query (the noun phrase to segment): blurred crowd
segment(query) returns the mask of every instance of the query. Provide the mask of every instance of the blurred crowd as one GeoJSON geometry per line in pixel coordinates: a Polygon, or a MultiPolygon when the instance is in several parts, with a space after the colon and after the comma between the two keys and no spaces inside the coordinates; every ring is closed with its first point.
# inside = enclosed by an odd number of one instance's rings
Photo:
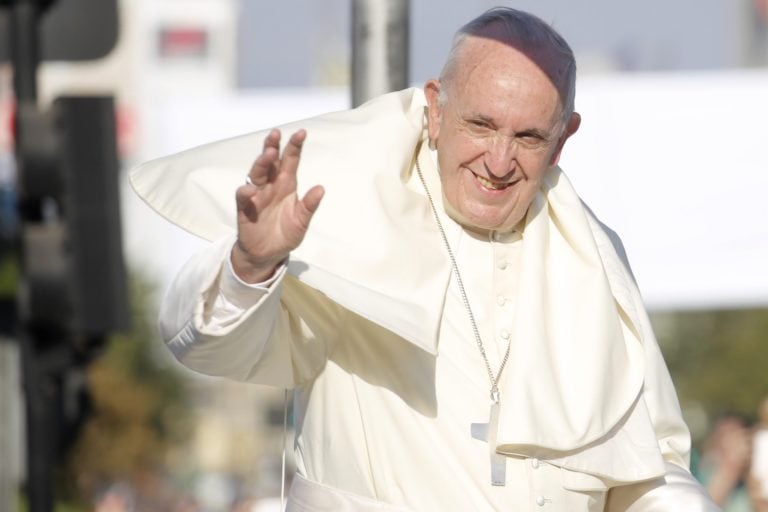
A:
{"type": "Polygon", "coordinates": [[[768,512],[768,396],[762,400],[758,408],[756,424],[751,425],[747,418],[738,414],[725,414],[718,418],[702,447],[700,456],[692,466],[693,472],[706,486],[713,499],[727,512],[768,512]]]}

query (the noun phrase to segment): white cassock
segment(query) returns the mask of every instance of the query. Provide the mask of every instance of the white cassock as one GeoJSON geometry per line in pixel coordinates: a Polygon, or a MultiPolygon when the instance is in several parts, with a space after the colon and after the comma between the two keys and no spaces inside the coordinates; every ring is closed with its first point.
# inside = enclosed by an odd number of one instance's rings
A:
{"type": "Polygon", "coordinates": [[[299,170],[299,192],[321,183],[327,192],[304,241],[272,281],[255,287],[238,282],[227,263],[235,226],[234,190],[241,184],[267,131],[206,145],[139,166],[130,176],[135,190],[162,215],[192,233],[216,242],[186,265],[169,292],[162,311],[161,330],[172,351],[187,366],[203,373],[294,389],[297,473],[287,510],[411,510],[702,511],[718,510],[687,470],[690,441],[671,382],[617,237],[602,226],[583,205],[558,167],[550,168],[520,232],[474,234],[453,221],[443,208],[434,157],[426,142],[424,93],[415,89],[384,95],[355,110],[330,114],[281,127],[285,134],[304,127],[308,133],[299,170]],[[494,372],[509,342],[510,357],[499,384],[501,399],[495,420],[489,424],[490,382],[433,213],[415,167],[417,158],[454,254],[494,372]],[[492,485],[491,473],[501,468],[503,485],[492,485]]]}

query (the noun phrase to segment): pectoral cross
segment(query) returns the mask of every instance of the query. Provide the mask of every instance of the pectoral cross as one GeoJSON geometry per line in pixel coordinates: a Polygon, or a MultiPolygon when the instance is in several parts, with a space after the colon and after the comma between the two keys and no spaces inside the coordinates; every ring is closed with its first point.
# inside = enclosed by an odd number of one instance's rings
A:
{"type": "Polygon", "coordinates": [[[488,423],[471,423],[471,436],[476,439],[487,442],[489,446],[491,471],[491,484],[494,486],[505,486],[506,476],[506,457],[496,452],[498,427],[498,420],[500,404],[498,390],[494,389],[491,394],[492,402],[490,409],[489,419],[488,423]]]}

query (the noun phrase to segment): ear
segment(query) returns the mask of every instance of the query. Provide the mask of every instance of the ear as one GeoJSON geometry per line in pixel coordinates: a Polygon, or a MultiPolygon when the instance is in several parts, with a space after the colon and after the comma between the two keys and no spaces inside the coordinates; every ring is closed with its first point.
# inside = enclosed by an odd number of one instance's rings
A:
{"type": "Polygon", "coordinates": [[[442,109],[439,101],[439,97],[441,85],[439,80],[435,79],[430,79],[425,83],[424,90],[427,102],[427,111],[428,133],[430,142],[435,143],[438,139],[440,128],[442,109]]]}
{"type": "Polygon", "coordinates": [[[550,166],[556,165],[559,161],[561,153],[567,139],[577,131],[581,123],[581,116],[576,112],[571,114],[565,129],[558,142],[554,152],[550,161],[550,166]]]}

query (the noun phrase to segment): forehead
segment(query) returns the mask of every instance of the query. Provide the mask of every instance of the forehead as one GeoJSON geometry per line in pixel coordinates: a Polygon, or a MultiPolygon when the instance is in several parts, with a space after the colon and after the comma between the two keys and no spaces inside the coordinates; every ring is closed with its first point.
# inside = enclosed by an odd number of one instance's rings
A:
{"type": "Polygon", "coordinates": [[[451,98],[459,109],[486,109],[515,112],[546,121],[554,120],[562,111],[561,99],[558,89],[545,70],[552,64],[550,56],[533,54],[492,38],[470,36],[463,44],[461,51],[457,56],[456,65],[451,83],[451,98]]]}

